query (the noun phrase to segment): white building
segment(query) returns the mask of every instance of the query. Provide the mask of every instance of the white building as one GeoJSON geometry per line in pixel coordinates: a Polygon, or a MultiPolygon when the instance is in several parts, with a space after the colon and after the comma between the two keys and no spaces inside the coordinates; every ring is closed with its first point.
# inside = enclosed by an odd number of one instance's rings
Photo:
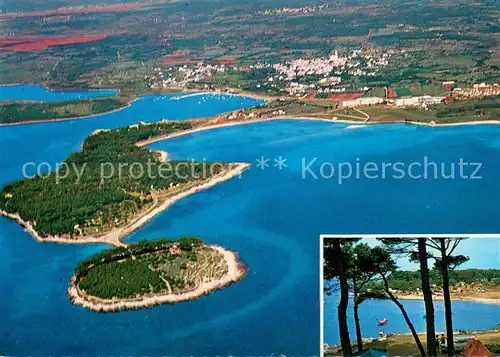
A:
{"type": "Polygon", "coordinates": [[[418,97],[402,97],[404,98],[399,98],[395,99],[395,105],[398,106],[419,106],[418,97]]]}
{"type": "Polygon", "coordinates": [[[341,104],[342,107],[349,107],[364,106],[380,104],[384,103],[384,98],[380,97],[363,97],[352,100],[342,101],[341,104]]]}
{"type": "Polygon", "coordinates": [[[444,99],[446,97],[435,97],[427,95],[423,96],[415,97],[409,97],[397,98],[395,101],[395,105],[398,106],[424,106],[440,104],[444,99]]]}

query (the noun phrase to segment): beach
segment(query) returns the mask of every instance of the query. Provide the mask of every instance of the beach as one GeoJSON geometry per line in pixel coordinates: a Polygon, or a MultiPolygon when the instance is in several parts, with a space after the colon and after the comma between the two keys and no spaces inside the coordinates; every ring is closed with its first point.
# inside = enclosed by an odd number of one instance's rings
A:
{"type": "Polygon", "coordinates": [[[197,299],[216,290],[222,289],[244,278],[248,270],[239,259],[237,253],[225,249],[219,246],[208,246],[210,247],[223,255],[229,271],[219,279],[202,283],[194,289],[188,292],[180,294],[174,294],[170,293],[164,294],[150,294],[133,298],[120,299],[116,298],[110,299],[103,299],[90,296],[76,286],[74,276],[72,277],[70,285],[67,292],[69,297],[73,304],[82,306],[93,311],[104,312],[110,312],[122,310],[131,310],[151,307],[162,304],[168,304],[177,303],[190,300],[197,299]]]}
{"type": "Polygon", "coordinates": [[[432,125],[427,123],[413,122],[395,121],[381,122],[340,119],[335,120],[331,119],[313,117],[303,116],[283,116],[285,115],[259,119],[239,121],[236,120],[228,122],[216,123],[209,125],[196,127],[192,129],[173,134],[169,134],[141,141],[136,144],[139,146],[145,146],[160,141],[174,138],[209,130],[255,123],[269,122],[279,120],[304,120],[334,123],[341,123],[361,125],[375,125],[396,123],[435,127],[443,127],[467,125],[477,125],[494,124],[492,125],[500,124],[500,121],[483,121],[463,123],[439,124],[432,125]]]}
{"type": "MultiPolygon", "coordinates": [[[[467,301],[483,303],[488,304],[493,304],[500,305],[500,298],[494,298],[475,296],[462,296],[458,297],[452,295],[451,300],[454,301],[467,301]]],[[[408,294],[406,295],[397,295],[398,300],[424,300],[423,296],[417,295],[408,294]]],[[[434,295],[432,300],[439,301],[444,301],[444,297],[441,295],[438,296],[434,295]]],[[[480,293],[475,295],[481,295],[480,293]]]]}
{"type": "MultiPolygon", "coordinates": [[[[132,98],[128,101],[126,106],[111,111],[79,117],[41,120],[25,121],[13,123],[0,123],[0,126],[8,126],[54,122],[85,119],[114,113],[130,107],[134,102],[141,99],[141,95],[153,94],[158,95],[173,94],[177,94],[172,100],[179,100],[195,96],[199,96],[207,94],[212,95],[222,95],[243,96],[258,100],[264,100],[271,102],[281,98],[292,99],[296,98],[284,96],[274,96],[244,91],[235,91],[237,92],[223,91],[219,92],[212,90],[194,90],[179,88],[178,91],[173,90],[153,91],[143,93],[132,98]]],[[[353,108],[365,116],[365,118],[357,120],[341,119],[331,119],[303,116],[278,116],[262,119],[251,120],[248,122],[260,122],[268,120],[289,119],[297,119],[335,122],[357,124],[377,124],[400,123],[410,124],[424,126],[451,126],[474,125],[496,125],[500,124],[500,120],[488,120],[490,121],[481,120],[469,122],[445,123],[427,123],[415,121],[392,120],[384,121],[369,121],[370,117],[360,109],[353,108]]],[[[215,125],[210,128],[231,126],[225,124],[215,125]]],[[[357,118],[349,115],[335,114],[339,116],[357,118]]],[[[216,117],[206,118],[207,119],[216,119],[216,117]]]]}

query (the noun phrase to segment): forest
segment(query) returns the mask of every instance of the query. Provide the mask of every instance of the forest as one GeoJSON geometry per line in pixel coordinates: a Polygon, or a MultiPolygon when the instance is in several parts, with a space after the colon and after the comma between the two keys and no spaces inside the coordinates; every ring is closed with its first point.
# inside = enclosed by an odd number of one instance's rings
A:
{"type": "Polygon", "coordinates": [[[89,99],[73,101],[49,103],[48,102],[38,103],[12,103],[0,105],[0,123],[5,124],[32,121],[72,118],[80,117],[103,113],[115,110],[126,106],[126,101],[115,98],[108,98],[104,99],[89,99]]]}
{"type": "MultiPolygon", "coordinates": [[[[454,270],[450,271],[449,281],[450,285],[455,285],[460,283],[471,284],[479,282],[485,284],[496,285],[500,285],[500,269],[465,269],[463,270],[454,270]]],[[[416,291],[417,289],[421,289],[421,277],[419,271],[394,271],[388,279],[391,288],[403,291],[416,291]]],[[[442,279],[441,272],[437,269],[433,269],[429,271],[429,281],[431,285],[442,286],[442,279]]]]}
{"type": "Polygon", "coordinates": [[[35,229],[41,236],[54,235],[63,235],[75,238],[86,234],[102,234],[102,229],[116,227],[125,223],[139,212],[153,204],[153,192],[167,193],[178,185],[207,178],[218,173],[226,168],[231,164],[183,161],[171,161],[162,164],[157,153],[135,145],[137,141],[190,129],[191,124],[176,122],[163,122],[154,124],[136,125],[120,129],[100,132],[87,138],[84,142],[81,151],[70,154],[56,171],[6,184],[0,194],[0,209],[10,213],[18,213],[23,220],[31,222],[35,229]],[[143,174],[139,176],[137,170],[132,170],[133,166],[145,168],[156,174],[143,174]],[[119,172],[120,165],[127,168],[119,172]],[[104,164],[107,170],[103,170],[104,164]]]}
{"type": "Polygon", "coordinates": [[[162,238],[151,241],[142,241],[136,244],[131,244],[126,247],[121,247],[109,249],[88,258],[79,264],[75,270],[75,281],[78,287],[90,295],[102,298],[129,298],[137,295],[161,292],[166,289],[166,280],[172,286],[183,288],[190,283],[177,275],[174,269],[167,271],[165,261],[169,262],[169,267],[181,266],[187,268],[186,261],[196,261],[197,250],[205,244],[200,238],[192,237],[182,237],[177,240],[162,238]],[[181,248],[181,254],[171,254],[168,249],[175,245],[181,248]]]}

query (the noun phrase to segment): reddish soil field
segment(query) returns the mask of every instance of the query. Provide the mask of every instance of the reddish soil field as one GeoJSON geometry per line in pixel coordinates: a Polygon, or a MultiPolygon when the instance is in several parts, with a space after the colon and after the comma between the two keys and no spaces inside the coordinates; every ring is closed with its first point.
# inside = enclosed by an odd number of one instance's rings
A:
{"type": "Polygon", "coordinates": [[[316,97],[316,93],[315,91],[312,91],[308,92],[305,98],[307,100],[313,101],[315,100],[319,100],[316,97]]]}
{"type": "Polygon", "coordinates": [[[14,37],[0,37],[0,51],[22,52],[39,51],[43,51],[50,47],[73,44],[84,43],[100,40],[106,38],[108,35],[95,35],[91,36],[64,37],[52,36],[46,36],[14,37]]]}
{"type": "Polygon", "coordinates": [[[340,101],[353,100],[361,97],[365,94],[363,93],[347,93],[343,94],[336,94],[330,97],[328,100],[333,101],[340,101]]]}
{"type": "Polygon", "coordinates": [[[232,65],[236,63],[237,61],[234,59],[213,59],[215,60],[210,60],[209,63],[217,65],[232,65]]]}
{"type": "Polygon", "coordinates": [[[190,57],[185,56],[183,52],[179,50],[178,50],[173,53],[174,54],[168,55],[166,55],[162,61],[162,63],[167,64],[174,64],[172,65],[179,64],[195,64],[201,61],[197,60],[194,60],[190,57]]]}
{"type": "Polygon", "coordinates": [[[197,61],[193,60],[190,58],[167,58],[161,61],[164,64],[173,64],[171,65],[178,64],[196,64],[201,61],[197,61]]]}
{"type": "Polygon", "coordinates": [[[73,9],[69,9],[63,8],[51,11],[36,12],[20,13],[9,13],[0,15],[0,19],[12,19],[30,17],[40,17],[61,16],[65,16],[81,14],[97,13],[130,11],[135,10],[141,8],[141,4],[133,4],[129,5],[113,5],[97,7],[92,7],[73,9]]]}

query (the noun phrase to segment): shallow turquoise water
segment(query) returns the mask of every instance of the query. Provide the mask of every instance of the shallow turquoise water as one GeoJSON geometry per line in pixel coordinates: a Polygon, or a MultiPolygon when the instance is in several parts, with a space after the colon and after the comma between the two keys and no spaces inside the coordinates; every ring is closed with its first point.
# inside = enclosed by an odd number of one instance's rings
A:
{"type": "Polygon", "coordinates": [[[100,97],[115,96],[120,91],[116,90],[103,90],[81,91],[73,91],[51,90],[43,86],[24,84],[17,84],[19,85],[4,86],[0,86],[0,101],[41,101],[46,102],[75,100],[100,97]]]}
{"type": "MultiPolygon", "coordinates": [[[[500,127],[494,126],[477,126],[446,128],[429,128],[400,125],[381,125],[346,131],[347,124],[286,120],[216,129],[157,143],[151,147],[169,151],[174,158],[243,161],[251,162],[254,166],[243,175],[178,202],[129,237],[127,241],[184,235],[199,235],[209,243],[220,244],[238,252],[250,270],[243,281],[198,300],[146,310],[104,314],[94,313],[72,306],[65,295],[68,280],[78,261],[98,250],[103,246],[66,246],[36,243],[14,223],[4,218],[0,218],[0,351],[7,354],[24,355],[208,355],[317,355],[319,351],[319,233],[430,233],[492,233],[500,231],[499,190],[500,127]],[[340,185],[336,179],[301,178],[301,159],[340,162],[360,159],[381,162],[397,160],[406,163],[421,160],[426,155],[436,161],[450,163],[462,158],[483,163],[482,180],[383,180],[351,179],[340,185]],[[288,166],[281,171],[276,168],[258,169],[255,159],[263,156],[272,158],[286,157],[288,166]]],[[[208,115],[257,103],[248,99],[210,97],[204,102],[195,96],[178,101],[150,97],[136,103],[128,110],[87,120],[0,128],[2,184],[20,176],[20,168],[25,160],[56,162],[80,147],[82,139],[96,128],[124,126],[140,120],[177,119],[208,115]]],[[[481,327],[488,328],[481,316],[492,311],[477,310],[476,318],[481,327]]]]}

